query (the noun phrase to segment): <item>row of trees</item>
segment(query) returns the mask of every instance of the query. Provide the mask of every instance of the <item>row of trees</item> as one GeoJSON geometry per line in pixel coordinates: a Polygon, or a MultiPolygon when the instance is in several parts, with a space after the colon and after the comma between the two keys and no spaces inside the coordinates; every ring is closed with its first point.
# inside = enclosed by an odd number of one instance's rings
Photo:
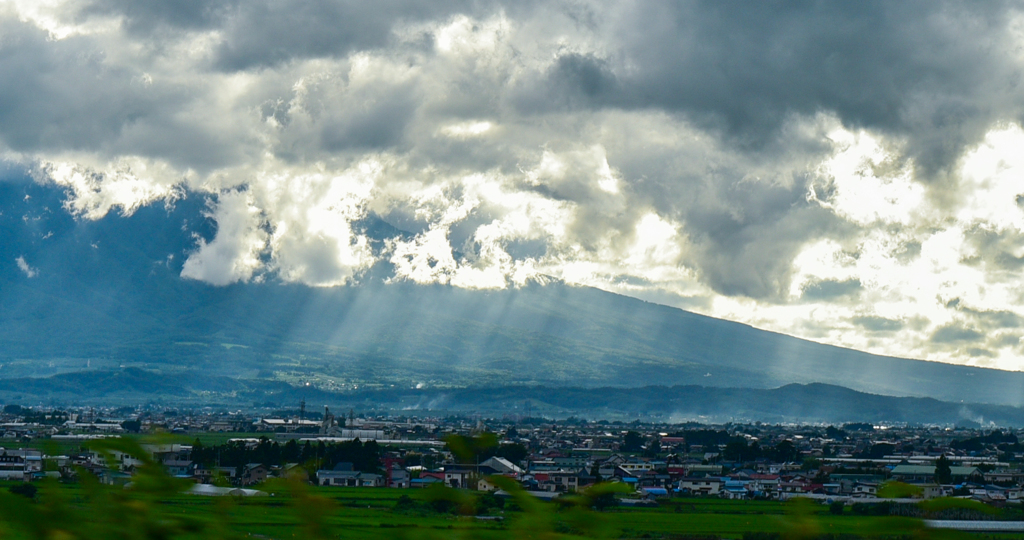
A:
{"type": "Polygon", "coordinates": [[[767,458],[777,462],[793,462],[800,459],[800,453],[793,443],[787,440],[782,441],[774,446],[761,447],[756,440],[748,445],[746,439],[739,437],[733,437],[726,445],[722,452],[722,457],[728,461],[746,462],[755,460],[759,458],[767,458]]]}
{"type": "Polygon", "coordinates": [[[263,436],[253,448],[242,441],[233,441],[221,445],[205,446],[198,439],[193,443],[192,454],[192,461],[206,467],[218,466],[239,467],[249,463],[258,463],[268,466],[283,465],[289,463],[311,464],[320,469],[330,469],[339,463],[345,462],[352,463],[354,470],[365,472],[379,472],[382,448],[373,440],[362,443],[359,439],[333,444],[325,444],[323,441],[313,444],[308,441],[301,445],[294,439],[282,445],[263,436]]]}

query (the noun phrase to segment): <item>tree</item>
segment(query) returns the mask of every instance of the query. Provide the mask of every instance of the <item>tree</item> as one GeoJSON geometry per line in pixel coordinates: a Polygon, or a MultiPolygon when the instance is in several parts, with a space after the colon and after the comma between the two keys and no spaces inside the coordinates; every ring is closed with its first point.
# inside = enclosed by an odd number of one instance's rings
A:
{"type": "Polygon", "coordinates": [[[133,420],[126,420],[121,423],[121,426],[125,431],[133,433],[140,433],[142,425],[140,420],[135,419],[133,420]]]}
{"type": "Polygon", "coordinates": [[[301,449],[296,439],[290,439],[284,446],[282,450],[282,460],[287,463],[292,463],[301,461],[301,449]]]}
{"type": "Polygon", "coordinates": [[[936,462],[935,475],[935,482],[941,485],[944,484],[948,484],[952,483],[952,476],[950,462],[943,454],[936,462]]]}
{"type": "Polygon", "coordinates": [[[832,439],[839,440],[843,440],[847,438],[847,433],[843,430],[830,425],[826,428],[825,433],[827,438],[832,439]]]}
{"type": "Polygon", "coordinates": [[[810,471],[819,469],[821,466],[821,461],[812,457],[808,457],[803,459],[801,467],[801,471],[810,471]]]}
{"type": "Polygon", "coordinates": [[[793,443],[788,440],[784,440],[775,446],[775,460],[779,462],[791,462],[796,460],[799,456],[799,452],[793,443]]]}
{"type": "Polygon", "coordinates": [[[610,507],[616,506],[618,502],[613,491],[606,491],[597,495],[592,498],[592,507],[598,511],[602,511],[610,507]]]}
{"type": "Polygon", "coordinates": [[[503,444],[499,445],[495,453],[497,457],[505,458],[513,463],[518,464],[522,462],[529,454],[528,449],[523,445],[519,443],[514,443],[512,444],[503,444]]]}
{"type": "Polygon", "coordinates": [[[643,457],[654,458],[661,452],[661,446],[659,440],[654,440],[644,449],[643,453],[643,457]]]}
{"type": "Polygon", "coordinates": [[[625,434],[622,445],[620,449],[625,452],[638,452],[642,450],[644,440],[638,432],[630,430],[625,434]]]}

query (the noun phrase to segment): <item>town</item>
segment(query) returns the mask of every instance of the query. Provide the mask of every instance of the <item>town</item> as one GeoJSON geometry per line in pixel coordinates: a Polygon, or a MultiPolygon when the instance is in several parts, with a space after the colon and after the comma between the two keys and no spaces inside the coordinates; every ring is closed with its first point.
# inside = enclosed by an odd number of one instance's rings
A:
{"type": "Polygon", "coordinates": [[[1024,453],[1015,431],[946,427],[877,426],[859,423],[831,426],[652,424],[565,419],[374,416],[307,412],[302,409],[271,416],[222,412],[138,411],[126,408],[112,410],[4,407],[0,420],[0,479],[30,481],[50,477],[73,482],[79,474],[90,474],[109,484],[129,483],[140,457],[88,450],[90,440],[163,434],[164,440],[143,444],[150,458],[161,464],[169,475],[195,481],[194,494],[260,495],[259,486],[270,477],[297,474],[320,486],[413,489],[437,485],[500,493],[492,477],[507,476],[539,498],[554,498],[604,481],[629,485],[629,495],[617,499],[620,505],[656,504],[657,499],[679,497],[780,500],[803,496],[832,504],[881,502],[879,489],[894,480],[912,488],[909,498],[963,497],[998,506],[1021,501],[1024,453]],[[216,434],[220,442],[201,442],[216,434]]]}

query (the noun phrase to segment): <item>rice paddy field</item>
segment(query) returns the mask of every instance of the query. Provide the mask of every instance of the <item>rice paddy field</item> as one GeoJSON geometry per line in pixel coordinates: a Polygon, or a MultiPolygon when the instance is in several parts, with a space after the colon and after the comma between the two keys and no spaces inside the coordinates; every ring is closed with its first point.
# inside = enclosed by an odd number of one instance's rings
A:
{"type": "MultiPolygon", "coordinates": [[[[161,487],[142,495],[129,489],[90,485],[49,483],[41,486],[34,500],[9,493],[10,484],[0,485],[0,538],[259,538],[276,539],[309,538],[359,539],[400,538],[468,538],[490,539],[583,537],[612,538],[743,538],[761,540],[776,538],[908,538],[951,537],[946,533],[923,529],[920,522],[904,518],[832,515],[825,506],[813,504],[796,505],[769,501],[731,501],[715,499],[674,499],[662,502],[657,508],[614,507],[601,511],[551,502],[508,500],[503,507],[469,511],[479,495],[449,490],[439,497],[424,490],[315,487],[271,482],[262,487],[269,496],[246,498],[197,496],[174,492],[182,485],[161,487]],[[483,513],[482,518],[464,513],[483,513]]],[[[956,535],[965,538],[1021,538],[1021,535],[956,535]]]]}

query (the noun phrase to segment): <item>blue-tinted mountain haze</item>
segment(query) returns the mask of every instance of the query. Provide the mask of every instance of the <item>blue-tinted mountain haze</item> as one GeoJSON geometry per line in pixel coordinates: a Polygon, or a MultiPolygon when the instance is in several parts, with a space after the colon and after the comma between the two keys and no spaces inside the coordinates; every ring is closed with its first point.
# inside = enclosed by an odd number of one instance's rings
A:
{"type": "MultiPolygon", "coordinates": [[[[61,209],[63,193],[16,176],[0,182],[0,372],[0,399],[164,399],[193,402],[239,392],[255,401],[266,395],[288,396],[298,387],[328,394],[362,389],[492,387],[522,384],[581,388],[689,385],[693,386],[770,389],[793,383],[826,383],[879,394],[1019,406],[1024,402],[1024,374],[877,356],[806,341],[594,289],[553,281],[504,290],[485,291],[384,282],[389,270],[380,266],[361,276],[353,286],[325,288],[280,283],[272,273],[252,282],[219,287],[180,277],[182,262],[198,237],[212,238],[215,232],[204,198],[188,195],[169,206],[151,205],[127,217],[111,214],[100,220],[76,220],[61,209]],[[24,381],[57,374],[58,378],[24,381]]],[[[372,215],[358,224],[378,241],[404,233],[372,215]]],[[[747,410],[730,403],[723,413],[747,410]]],[[[679,390],[664,389],[665,396],[682,395],[679,390]]]]}

